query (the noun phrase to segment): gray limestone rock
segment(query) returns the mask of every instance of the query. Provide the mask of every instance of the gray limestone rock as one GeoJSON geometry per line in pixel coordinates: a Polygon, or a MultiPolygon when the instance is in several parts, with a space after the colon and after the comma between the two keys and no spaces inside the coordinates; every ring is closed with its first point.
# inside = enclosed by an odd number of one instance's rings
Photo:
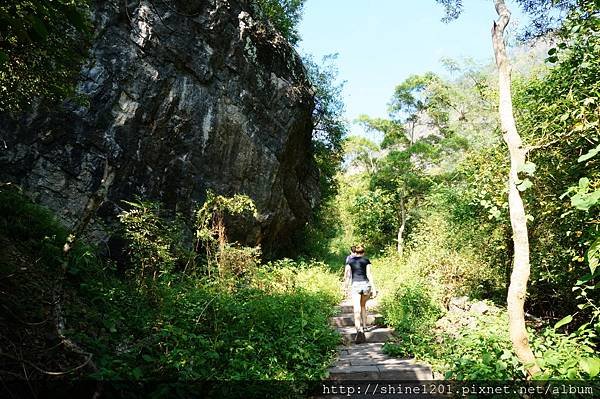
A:
{"type": "Polygon", "coordinates": [[[132,200],[137,196],[160,201],[169,209],[191,216],[196,206],[204,200],[207,188],[225,196],[243,192],[254,200],[260,213],[259,221],[237,220],[231,223],[233,237],[248,244],[260,243],[267,247],[277,246],[308,220],[319,198],[318,175],[311,152],[313,94],[300,59],[295,51],[272,27],[257,20],[247,0],[197,0],[169,2],[96,0],[94,4],[95,34],[87,63],[82,70],[77,90],[89,100],[85,106],[72,103],[50,110],[42,103],[31,113],[18,119],[0,118],[0,180],[15,182],[34,195],[40,203],[56,211],[64,222],[71,225],[80,214],[90,194],[99,186],[106,160],[116,168],[116,178],[91,229],[101,240],[120,211],[123,200],[132,200]]]}

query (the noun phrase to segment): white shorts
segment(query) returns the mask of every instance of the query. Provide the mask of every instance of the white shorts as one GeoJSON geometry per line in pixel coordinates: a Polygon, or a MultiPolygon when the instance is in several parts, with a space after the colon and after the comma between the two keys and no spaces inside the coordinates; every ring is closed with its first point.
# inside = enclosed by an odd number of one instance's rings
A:
{"type": "Polygon", "coordinates": [[[352,282],[351,288],[351,292],[357,294],[366,295],[370,295],[371,293],[371,286],[369,281],[360,281],[356,282],[352,282]]]}

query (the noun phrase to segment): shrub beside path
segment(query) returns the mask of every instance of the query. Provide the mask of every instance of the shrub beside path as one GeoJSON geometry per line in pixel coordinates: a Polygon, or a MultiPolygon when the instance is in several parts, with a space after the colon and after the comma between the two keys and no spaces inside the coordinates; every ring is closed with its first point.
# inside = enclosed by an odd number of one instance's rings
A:
{"type": "Polygon", "coordinates": [[[377,380],[405,380],[416,381],[433,379],[431,368],[427,365],[417,363],[412,359],[393,358],[383,353],[382,348],[385,342],[392,338],[393,329],[382,326],[382,317],[374,312],[377,305],[374,300],[368,301],[368,323],[370,327],[365,331],[366,342],[361,344],[355,344],[354,340],[356,335],[351,301],[345,300],[339,304],[339,314],[330,320],[332,326],[342,334],[344,343],[338,350],[338,358],[334,365],[329,369],[329,379],[338,381],[377,380]]]}

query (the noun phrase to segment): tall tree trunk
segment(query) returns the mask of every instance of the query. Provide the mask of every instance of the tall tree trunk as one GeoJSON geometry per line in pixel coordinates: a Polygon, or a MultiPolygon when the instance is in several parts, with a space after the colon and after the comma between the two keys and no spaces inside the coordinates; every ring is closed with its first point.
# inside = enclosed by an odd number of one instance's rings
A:
{"type": "Polygon", "coordinates": [[[525,324],[524,305],[528,280],[530,272],[528,235],[524,205],[517,186],[519,169],[525,162],[526,153],[516,127],[513,112],[511,93],[511,69],[506,50],[504,39],[504,31],[510,20],[510,14],[504,0],[495,0],[495,8],[500,18],[493,24],[492,37],[499,80],[499,110],[502,133],[510,154],[510,172],[508,182],[509,193],[508,197],[510,217],[513,234],[514,253],[512,273],[507,298],[509,321],[509,331],[514,350],[518,357],[525,365],[529,374],[533,375],[540,372],[529,344],[528,336],[525,324]]]}
{"type": "Polygon", "coordinates": [[[405,229],[406,223],[406,212],[404,202],[404,196],[401,196],[400,203],[401,208],[400,211],[400,222],[401,222],[400,226],[398,230],[397,239],[397,251],[400,256],[404,255],[403,254],[404,239],[403,234],[405,229]]]}

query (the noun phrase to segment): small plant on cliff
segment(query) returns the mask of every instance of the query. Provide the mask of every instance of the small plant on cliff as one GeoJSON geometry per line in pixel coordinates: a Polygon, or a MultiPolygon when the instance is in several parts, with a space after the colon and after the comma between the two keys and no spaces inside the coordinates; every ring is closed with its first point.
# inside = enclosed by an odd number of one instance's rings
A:
{"type": "Polygon", "coordinates": [[[302,10],[305,0],[256,0],[260,13],[267,18],[280,33],[293,45],[297,44],[300,38],[297,28],[302,16],[302,10]]]}
{"type": "Polygon", "coordinates": [[[133,271],[140,284],[144,284],[148,279],[155,281],[159,278],[168,274],[174,269],[176,261],[173,249],[175,244],[171,233],[174,231],[173,225],[160,215],[160,205],[150,202],[124,202],[132,208],[119,214],[119,218],[124,228],[124,235],[129,243],[129,255],[135,267],[133,271]]]}
{"type": "Polygon", "coordinates": [[[257,211],[253,201],[248,196],[236,194],[232,197],[227,197],[215,194],[208,190],[206,199],[203,205],[196,213],[196,251],[203,247],[206,251],[209,276],[212,268],[217,267],[219,276],[224,276],[232,272],[236,275],[243,274],[246,268],[255,264],[260,254],[251,248],[237,248],[227,242],[225,219],[226,215],[239,215],[251,212],[253,216],[257,217],[257,211]],[[247,264],[242,264],[243,259],[247,260],[247,264]]]}

